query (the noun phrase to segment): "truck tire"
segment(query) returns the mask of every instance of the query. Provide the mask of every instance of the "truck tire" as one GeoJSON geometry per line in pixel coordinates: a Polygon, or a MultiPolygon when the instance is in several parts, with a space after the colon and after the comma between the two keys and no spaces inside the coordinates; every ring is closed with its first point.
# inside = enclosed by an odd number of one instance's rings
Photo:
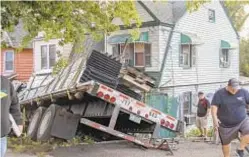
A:
{"type": "Polygon", "coordinates": [[[54,104],[53,104],[48,108],[47,109],[43,115],[42,119],[38,128],[37,135],[37,140],[41,141],[45,141],[49,140],[49,139],[51,136],[51,130],[53,123],[56,111],[57,110],[59,106],[58,106],[54,104]]]}
{"type": "Polygon", "coordinates": [[[37,131],[42,117],[46,109],[45,107],[40,107],[38,108],[37,108],[32,117],[27,130],[27,136],[31,138],[32,140],[36,140],[37,136],[37,131]]]}

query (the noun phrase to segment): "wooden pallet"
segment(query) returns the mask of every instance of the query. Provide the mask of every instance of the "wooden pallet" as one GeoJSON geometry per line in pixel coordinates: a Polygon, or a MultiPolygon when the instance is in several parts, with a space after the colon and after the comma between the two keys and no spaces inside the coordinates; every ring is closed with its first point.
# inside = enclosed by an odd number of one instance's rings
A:
{"type": "Polygon", "coordinates": [[[155,82],[155,80],[134,68],[128,67],[126,68],[121,70],[120,75],[120,79],[121,77],[124,81],[129,83],[130,84],[134,85],[140,89],[147,92],[151,90],[150,89],[154,86],[155,82]]]}

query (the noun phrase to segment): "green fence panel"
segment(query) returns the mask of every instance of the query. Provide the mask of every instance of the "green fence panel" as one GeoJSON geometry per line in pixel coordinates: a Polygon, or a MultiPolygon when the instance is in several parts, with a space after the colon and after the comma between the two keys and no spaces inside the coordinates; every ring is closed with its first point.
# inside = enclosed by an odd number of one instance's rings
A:
{"type": "MultiPolygon", "coordinates": [[[[178,116],[177,115],[177,110],[178,106],[177,99],[172,97],[169,97],[163,93],[153,92],[149,93],[148,92],[145,96],[145,100],[146,104],[148,104],[153,107],[161,111],[174,117],[178,116]]],[[[168,130],[162,128],[159,132],[159,137],[162,138],[171,138],[176,136],[175,133],[168,130]]]]}

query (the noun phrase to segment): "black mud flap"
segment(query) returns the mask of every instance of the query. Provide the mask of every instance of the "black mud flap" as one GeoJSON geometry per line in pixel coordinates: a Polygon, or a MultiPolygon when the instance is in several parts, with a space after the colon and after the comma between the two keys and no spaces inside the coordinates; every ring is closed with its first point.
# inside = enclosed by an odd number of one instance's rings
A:
{"type": "Polygon", "coordinates": [[[76,132],[81,116],[79,115],[74,114],[66,111],[66,109],[62,108],[61,108],[57,110],[54,121],[52,128],[51,133],[52,136],[68,140],[72,139],[75,136],[76,132]]]}

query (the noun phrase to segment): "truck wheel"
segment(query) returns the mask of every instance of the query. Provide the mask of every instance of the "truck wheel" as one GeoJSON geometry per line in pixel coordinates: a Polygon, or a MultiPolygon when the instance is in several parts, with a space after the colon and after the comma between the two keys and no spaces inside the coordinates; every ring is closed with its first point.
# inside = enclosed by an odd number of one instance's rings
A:
{"type": "Polygon", "coordinates": [[[51,134],[51,130],[53,123],[56,111],[58,107],[57,105],[52,104],[45,112],[43,116],[37,132],[37,140],[44,141],[49,140],[50,136],[51,138],[50,132],[51,134]]]}
{"type": "Polygon", "coordinates": [[[45,112],[46,108],[44,107],[41,107],[37,108],[33,115],[28,127],[27,134],[27,136],[34,140],[36,140],[37,136],[36,137],[37,133],[37,130],[39,126],[40,122],[44,112],[45,112]]]}

